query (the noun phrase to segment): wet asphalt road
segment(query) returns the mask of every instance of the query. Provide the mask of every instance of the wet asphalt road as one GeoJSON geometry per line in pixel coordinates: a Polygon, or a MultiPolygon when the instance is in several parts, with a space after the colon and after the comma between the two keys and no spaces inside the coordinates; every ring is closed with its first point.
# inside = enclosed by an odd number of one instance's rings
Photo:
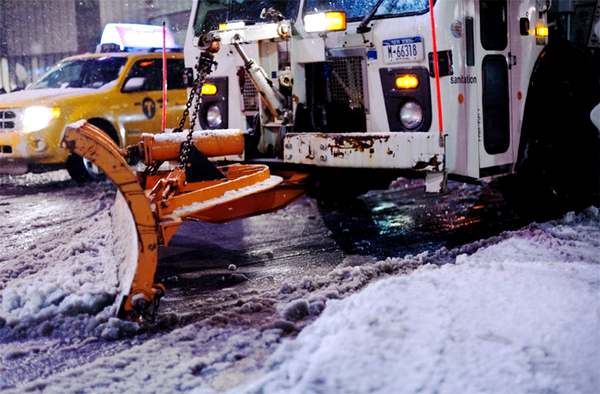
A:
{"type": "Polygon", "coordinates": [[[442,247],[451,248],[517,228],[525,224],[505,201],[501,193],[493,187],[451,182],[447,195],[425,194],[422,185],[409,182],[384,191],[372,191],[353,201],[336,204],[323,204],[305,195],[281,211],[222,224],[188,222],[183,225],[169,247],[160,249],[158,279],[169,288],[160,310],[174,313],[186,320],[196,320],[227,307],[227,295],[232,289],[243,295],[264,294],[279,289],[283,283],[298,284],[305,278],[324,276],[334,268],[343,264],[357,265],[390,257],[400,257],[438,249],[442,247]]]}

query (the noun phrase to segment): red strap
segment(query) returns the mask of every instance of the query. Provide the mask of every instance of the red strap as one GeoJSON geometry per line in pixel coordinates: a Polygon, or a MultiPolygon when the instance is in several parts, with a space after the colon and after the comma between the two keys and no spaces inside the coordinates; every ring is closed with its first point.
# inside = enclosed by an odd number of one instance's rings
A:
{"type": "Polygon", "coordinates": [[[167,68],[166,45],[166,24],[163,20],[163,40],[162,61],[163,87],[162,102],[163,100],[162,107],[162,132],[166,131],[167,109],[167,68]]]}
{"type": "Polygon", "coordinates": [[[430,12],[432,33],[433,51],[433,56],[434,68],[436,87],[437,105],[438,117],[438,123],[440,136],[444,135],[443,126],[442,104],[440,88],[439,63],[437,46],[436,33],[436,29],[434,11],[434,0],[429,0],[429,6],[430,12]]]}

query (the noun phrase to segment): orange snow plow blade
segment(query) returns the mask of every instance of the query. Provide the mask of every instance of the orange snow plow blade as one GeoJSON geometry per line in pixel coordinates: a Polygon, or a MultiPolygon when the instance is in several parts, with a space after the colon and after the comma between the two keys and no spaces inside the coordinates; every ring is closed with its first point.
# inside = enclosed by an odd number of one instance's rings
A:
{"type": "MultiPolygon", "coordinates": [[[[147,167],[156,166],[164,161],[175,161],[179,159],[181,145],[186,137],[185,133],[152,135],[144,133],[140,143],[125,150],[121,149],[101,130],[88,123],[80,122],[65,129],[62,142],[68,150],[93,162],[116,185],[119,192],[114,210],[115,231],[128,231],[136,235],[118,234],[119,239],[131,239],[119,268],[119,291],[114,310],[121,317],[138,321],[153,319],[160,299],[165,291],[163,286],[154,282],[158,258],[158,245],[168,245],[183,220],[200,220],[214,222],[222,222],[278,209],[288,204],[303,193],[303,184],[307,175],[298,173],[285,173],[280,176],[272,175],[268,166],[257,164],[235,164],[217,167],[201,157],[200,164],[193,162],[187,167],[205,167],[199,173],[178,166],[171,170],[152,173],[138,173],[129,166],[128,160],[141,159],[147,167]]],[[[193,147],[204,157],[217,157],[243,154],[244,145],[243,134],[238,130],[197,131],[193,135],[193,147]]]]}

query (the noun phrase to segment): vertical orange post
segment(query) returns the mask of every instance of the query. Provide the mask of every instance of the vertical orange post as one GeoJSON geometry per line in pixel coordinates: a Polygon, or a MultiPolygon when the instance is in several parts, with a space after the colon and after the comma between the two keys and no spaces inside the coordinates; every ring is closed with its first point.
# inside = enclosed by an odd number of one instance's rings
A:
{"type": "Polygon", "coordinates": [[[162,61],[163,87],[162,102],[163,100],[162,111],[162,132],[165,132],[166,128],[167,112],[167,67],[166,44],[166,24],[163,20],[163,40],[162,57],[162,61]]]}

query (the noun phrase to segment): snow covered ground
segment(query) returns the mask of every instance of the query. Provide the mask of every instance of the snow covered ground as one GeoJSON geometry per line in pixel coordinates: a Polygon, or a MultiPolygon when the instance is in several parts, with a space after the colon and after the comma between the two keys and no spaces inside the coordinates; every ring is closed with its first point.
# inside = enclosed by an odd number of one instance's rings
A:
{"type": "MultiPolygon", "coordinates": [[[[241,286],[227,288],[197,298],[197,308],[205,308],[198,318],[163,315],[165,326],[141,333],[135,325],[108,318],[107,309],[115,296],[119,242],[109,230],[114,192],[109,185],[75,186],[63,172],[50,175],[0,178],[0,208],[4,210],[0,256],[0,389],[9,392],[92,393],[135,392],[358,393],[371,392],[470,393],[493,392],[587,393],[598,392],[600,355],[600,216],[596,207],[545,224],[532,224],[522,229],[450,249],[443,249],[376,262],[369,256],[348,256],[338,267],[328,271],[319,270],[263,287],[241,286]]],[[[272,217],[271,222],[297,220],[315,207],[296,204],[272,217]]],[[[167,293],[165,304],[176,304],[183,293],[167,293]]],[[[264,222],[243,222],[260,233],[264,222]]]]}
{"type": "Polygon", "coordinates": [[[600,217],[597,208],[590,208],[580,215],[568,214],[562,220],[539,225],[532,225],[470,255],[460,254],[454,264],[424,266],[411,274],[382,280],[343,300],[329,302],[323,314],[294,340],[286,341],[271,358],[263,376],[257,382],[233,392],[260,393],[596,393],[600,390],[600,217]]]}

